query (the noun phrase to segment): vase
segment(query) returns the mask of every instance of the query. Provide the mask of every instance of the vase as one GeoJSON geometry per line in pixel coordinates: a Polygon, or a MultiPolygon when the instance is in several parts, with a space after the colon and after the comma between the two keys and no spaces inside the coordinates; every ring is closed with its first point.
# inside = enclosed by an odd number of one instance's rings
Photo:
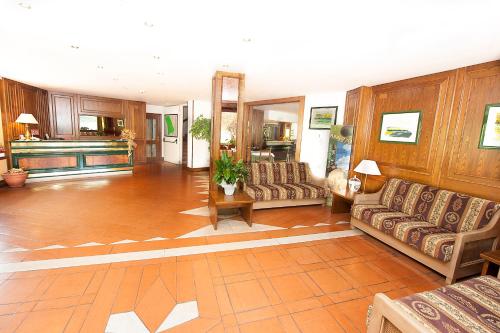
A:
{"type": "Polygon", "coordinates": [[[9,187],[14,188],[19,188],[24,186],[28,175],[27,171],[23,173],[17,173],[13,174],[5,173],[1,175],[9,187]]]}
{"type": "Polygon", "coordinates": [[[361,186],[361,182],[355,175],[353,178],[349,179],[348,183],[350,191],[354,192],[358,192],[361,186]]]}
{"type": "Polygon", "coordinates": [[[220,185],[223,187],[225,195],[230,196],[232,196],[234,194],[236,186],[236,184],[227,184],[226,182],[222,182],[220,185]]]}

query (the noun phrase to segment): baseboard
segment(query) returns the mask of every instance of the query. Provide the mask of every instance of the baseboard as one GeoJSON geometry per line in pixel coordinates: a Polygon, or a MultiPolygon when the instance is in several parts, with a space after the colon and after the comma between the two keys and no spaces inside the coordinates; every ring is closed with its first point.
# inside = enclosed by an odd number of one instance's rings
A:
{"type": "Polygon", "coordinates": [[[209,167],[195,168],[191,168],[184,165],[183,164],[183,169],[188,171],[191,172],[196,172],[209,171],[209,167]]]}

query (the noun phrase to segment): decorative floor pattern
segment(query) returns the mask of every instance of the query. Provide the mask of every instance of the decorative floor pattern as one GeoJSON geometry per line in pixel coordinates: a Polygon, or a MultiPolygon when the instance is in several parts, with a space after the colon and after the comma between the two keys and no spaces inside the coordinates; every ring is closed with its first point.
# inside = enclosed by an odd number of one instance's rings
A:
{"type": "Polygon", "coordinates": [[[241,220],[227,219],[218,222],[216,231],[211,224],[186,234],[178,237],[179,239],[196,237],[211,236],[232,234],[245,233],[266,231],[273,230],[282,230],[286,228],[284,228],[255,223],[250,227],[246,222],[241,220]]]}

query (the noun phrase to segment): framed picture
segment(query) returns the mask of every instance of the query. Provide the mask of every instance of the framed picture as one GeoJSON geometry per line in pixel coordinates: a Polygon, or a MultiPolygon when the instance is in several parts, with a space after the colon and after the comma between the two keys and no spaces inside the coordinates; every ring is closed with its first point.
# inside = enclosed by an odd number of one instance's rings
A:
{"type": "Polygon", "coordinates": [[[165,128],[164,133],[164,137],[177,137],[178,135],[178,115],[176,114],[165,114],[164,117],[165,128]]]}
{"type": "Polygon", "coordinates": [[[492,104],[486,105],[483,120],[480,137],[479,146],[480,149],[500,149],[500,103],[492,104]]]}
{"type": "Polygon", "coordinates": [[[379,141],[383,142],[417,144],[421,129],[421,111],[405,111],[401,112],[390,112],[382,113],[379,141]]]}
{"type": "Polygon", "coordinates": [[[124,123],[123,119],[117,119],[117,126],[120,127],[124,127],[124,123]]]}
{"type": "Polygon", "coordinates": [[[339,169],[343,171],[342,174],[346,181],[350,164],[354,127],[353,125],[332,125],[331,127],[329,141],[327,156],[326,177],[334,170],[339,169]]]}
{"type": "Polygon", "coordinates": [[[337,113],[338,107],[336,106],[330,106],[328,107],[311,107],[310,114],[309,129],[328,130],[332,127],[331,126],[336,124],[337,113]]]}

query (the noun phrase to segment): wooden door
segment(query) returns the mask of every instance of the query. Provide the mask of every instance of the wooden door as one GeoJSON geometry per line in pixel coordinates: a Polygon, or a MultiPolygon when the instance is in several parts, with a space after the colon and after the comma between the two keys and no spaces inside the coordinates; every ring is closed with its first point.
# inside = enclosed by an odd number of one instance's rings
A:
{"type": "Polygon", "coordinates": [[[135,143],[137,145],[134,150],[134,163],[137,164],[146,163],[145,146],[145,126],[146,120],[145,103],[141,102],[131,101],[125,101],[125,111],[124,113],[126,125],[125,123],[126,128],[131,129],[136,133],[135,143]]]}
{"type": "Polygon", "coordinates": [[[161,147],[162,147],[161,138],[161,132],[162,134],[161,125],[161,115],[148,113],[146,116],[146,127],[145,144],[146,156],[147,162],[153,162],[161,160],[162,156],[162,152],[161,147]]]}
{"type": "Polygon", "coordinates": [[[76,106],[75,95],[71,94],[57,93],[49,93],[50,116],[52,133],[51,132],[52,137],[67,139],[68,140],[77,139],[79,136],[78,116],[76,110],[76,106]]]}

